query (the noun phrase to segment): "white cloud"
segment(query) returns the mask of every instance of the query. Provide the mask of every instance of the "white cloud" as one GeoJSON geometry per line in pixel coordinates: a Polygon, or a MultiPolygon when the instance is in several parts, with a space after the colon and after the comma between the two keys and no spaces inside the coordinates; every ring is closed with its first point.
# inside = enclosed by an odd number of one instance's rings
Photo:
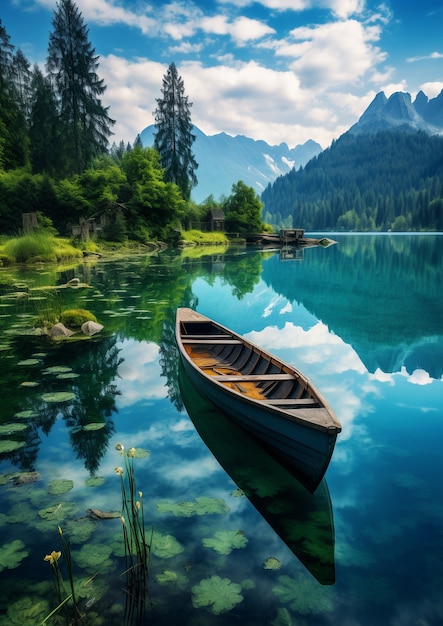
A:
{"type": "MultiPolygon", "coordinates": [[[[331,11],[331,13],[341,18],[346,18],[351,15],[363,12],[365,4],[365,0],[256,0],[258,4],[270,9],[281,11],[301,11],[309,9],[322,7],[331,11]]],[[[254,0],[220,0],[220,2],[233,5],[239,7],[245,7],[251,5],[254,0]]]]}
{"type": "Polygon", "coordinates": [[[280,48],[275,51],[277,55],[295,58],[290,67],[300,78],[301,84],[309,86],[314,86],[321,90],[340,84],[351,84],[361,80],[366,74],[370,74],[373,67],[385,60],[386,54],[372,44],[380,37],[380,30],[377,26],[366,27],[361,23],[355,20],[346,20],[313,26],[296,28],[290,32],[290,40],[283,43],[280,48]]]}
{"type": "Polygon", "coordinates": [[[433,98],[438,96],[443,89],[443,81],[437,81],[435,82],[431,82],[423,83],[420,87],[421,90],[429,96],[427,97],[433,98]]]}
{"type": "Polygon", "coordinates": [[[424,60],[437,59],[442,59],[443,57],[443,53],[442,53],[435,51],[428,55],[412,57],[406,59],[407,62],[415,62],[424,60]]]}

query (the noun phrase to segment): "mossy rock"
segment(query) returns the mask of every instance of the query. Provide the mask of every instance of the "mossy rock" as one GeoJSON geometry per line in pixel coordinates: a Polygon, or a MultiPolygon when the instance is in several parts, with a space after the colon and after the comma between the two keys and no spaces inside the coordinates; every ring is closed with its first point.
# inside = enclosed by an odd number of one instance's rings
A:
{"type": "Polygon", "coordinates": [[[76,329],[80,329],[85,322],[90,321],[97,322],[97,319],[94,314],[89,311],[85,309],[70,309],[62,312],[60,318],[60,322],[69,328],[76,329]]]}

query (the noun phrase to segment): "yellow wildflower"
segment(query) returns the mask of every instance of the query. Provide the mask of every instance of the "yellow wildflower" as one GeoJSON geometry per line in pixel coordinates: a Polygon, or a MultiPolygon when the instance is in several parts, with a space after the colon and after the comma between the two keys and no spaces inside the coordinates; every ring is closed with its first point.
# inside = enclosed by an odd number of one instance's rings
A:
{"type": "Polygon", "coordinates": [[[136,451],[135,447],[131,447],[128,452],[128,456],[133,458],[134,456],[135,458],[136,451]]]}
{"type": "Polygon", "coordinates": [[[124,451],[124,445],[121,443],[117,443],[115,447],[117,451],[119,451],[122,455],[124,451]]]}
{"type": "Polygon", "coordinates": [[[116,467],[115,469],[115,473],[121,476],[123,475],[123,468],[121,467],[116,467]]]}
{"type": "Polygon", "coordinates": [[[52,551],[51,554],[46,555],[44,558],[45,561],[49,561],[51,565],[55,564],[59,559],[61,556],[61,552],[59,551],[52,551]]]}

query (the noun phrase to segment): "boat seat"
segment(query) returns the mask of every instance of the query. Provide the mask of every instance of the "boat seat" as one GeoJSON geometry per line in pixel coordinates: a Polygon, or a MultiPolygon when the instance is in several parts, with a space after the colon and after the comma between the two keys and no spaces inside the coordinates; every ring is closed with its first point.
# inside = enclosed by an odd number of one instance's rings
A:
{"type": "Polygon", "coordinates": [[[294,376],[290,374],[280,373],[281,374],[275,373],[277,374],[250,374],[244,375],[240,374],[236,375],[221,375],[213,377],[216,380],[223,382],[252,382],[275,381],[290,380],[294,380],[294,376]]]}
{"type": "Polygon", "coordinates": [[[291,406],[298,406],[296,407],[305,406],[307,407],[312,406],[318,406],[318,402],[313,398],[293,399],[287,398],[289,399],[279,399],[269,399],[265,401],[266,404],[279,406],[283,406],[287,408],[291,406]]]}
{"type": "Polygon", "coordinates": [[[186,338],[182,338],[182,344],[205,345],[215,345],[219,344],[224,345],[243,345],[243,342],[239,340],[230,338],[225,338],[224,339],[222,335],[220,338],[216,337],[212,337],[207,339],[203,339],[199,338],[200,339],[186,338]]]}

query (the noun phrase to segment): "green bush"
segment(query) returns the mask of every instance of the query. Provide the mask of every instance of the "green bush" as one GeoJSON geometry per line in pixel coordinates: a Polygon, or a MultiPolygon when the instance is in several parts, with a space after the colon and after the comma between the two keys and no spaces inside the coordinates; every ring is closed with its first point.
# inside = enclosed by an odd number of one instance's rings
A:
{"type": "Polygon", "coordinates": [[[85,309],[70,309],[62,312],[60,316],[60,322],[68,328],[73,329],[79,329],[84,322],[91,321],[97,322],[97,317],[89,311],[85,309]]]}
{"type": "Polygon", "coordinates": [[[3,244],[0,250],[0,254],[8,258],[13,262],[17,263],[42,262],[55,262],[67,259],[82,257],[81,251],[74,248],[67,240],[55,237],[49,233],[43,232],[37,232],[25,235],[21,237],[11,239],[3,244]]]}

